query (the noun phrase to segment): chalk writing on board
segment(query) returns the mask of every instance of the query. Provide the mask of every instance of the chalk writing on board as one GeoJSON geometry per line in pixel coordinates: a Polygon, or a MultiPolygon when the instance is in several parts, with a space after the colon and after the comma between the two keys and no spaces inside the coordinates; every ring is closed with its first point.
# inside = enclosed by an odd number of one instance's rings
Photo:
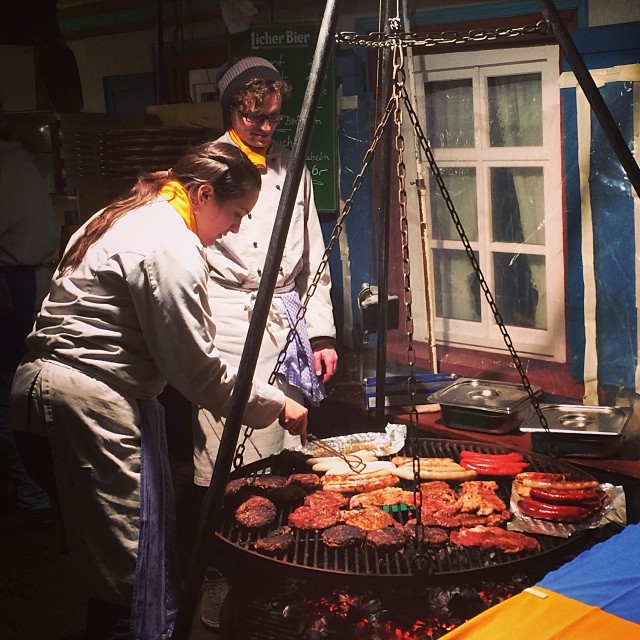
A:
{"type": "MultiPolygon", "coordinates": [[[[233,57],[244,55],[257,55],[269,60],[293,87],[292,99],[283,106],[283,118],[274,135],[274,140],[288,148],[292,147],[319,33],[319,23],[255,26],[248,30],[233,35],[231,39],[231,53],[233,57]]],[[[314,117],[306,161],[313,182],[316,205],[320,212],[335,212],[337,208],[337,155],[335,101],[335,83],[332,57],[329,62],[314,117]]]]}

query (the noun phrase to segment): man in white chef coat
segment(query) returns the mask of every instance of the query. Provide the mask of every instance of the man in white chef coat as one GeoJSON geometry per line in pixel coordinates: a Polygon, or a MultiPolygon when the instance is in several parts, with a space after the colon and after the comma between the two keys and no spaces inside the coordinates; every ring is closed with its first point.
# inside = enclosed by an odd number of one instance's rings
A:
{"type": "MultiPolygon", "coordinates": [[[[290,159],[290,151],[271,139],[282,117],[282,103],[290,96],[291,88],[269,61],[258,57],[246,57],[232,62],[221,74],[218,85],[227,130],[220,140],[237,144],[252,160],[262,173],[262,187],[257,204],[244,221],[239,233],[221,239],[206,251],[211,268],[209,292],[217,329],[215,342],[223,358],[236,367],[242,354],[290,159]]],[[[308,169],[304,168],[293,210],[290,226],[257,364],[255,376],[267,380],[271,376],[301,304],[304,300],[324,254],[325,246],[314,201],[312,180],[308,169]]],[[[274,383],[290,397],[317,406],[324,396],[324,385],[335,373],[338,359],[335,347],[335,329],[330,292],[330,273],[325,269],[308,304],[304,322],[298,324],[295,339],[290,343],[284,363],[274,383]]],[[[199,408],[194,440],[195,484],[209,487],[223,426],[222,422],[208,411],[199,408]]],[[[276,423],[265,429],[255,430],[247,443],[242,457],[245,464],[300,443],[299,437],[291,437],[276,423]]],[[[206,621],[203,613],[203,622],[213,629],[217,628],[216,614],[211,614],[206,621]]]]}

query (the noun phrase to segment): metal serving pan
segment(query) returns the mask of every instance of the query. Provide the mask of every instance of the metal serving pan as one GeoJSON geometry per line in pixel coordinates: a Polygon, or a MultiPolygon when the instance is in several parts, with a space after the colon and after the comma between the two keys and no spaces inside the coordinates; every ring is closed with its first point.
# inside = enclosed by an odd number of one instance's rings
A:
{"type": "Polygon", "coordinates": [[[616,407],[561,404],[540,404],[540,408],[548,423],[548,430],[543,428],[537,415],[533,410],[520,427],[521,431],[531,433],[533,451],[558,456],[598,458],[610,458],[616,455],[622,443],[627,423],[632,413],[632,409],[628,407],[616,407]]]}
{"type": "MultiPolygon", "coordinates": [[[[531,405],[529,395],[525,387],[521,385],[503,382],[465,378],[461,378],[430,395],[428,399],[430,403],[438,403],[441,408],[441,415],[443,423],[452,428],[499,434],[504,434],[518,428],[530,410],[531,405]]],[[[541,392],[539,387],[531,387],[537,397],[541,392]]]]}

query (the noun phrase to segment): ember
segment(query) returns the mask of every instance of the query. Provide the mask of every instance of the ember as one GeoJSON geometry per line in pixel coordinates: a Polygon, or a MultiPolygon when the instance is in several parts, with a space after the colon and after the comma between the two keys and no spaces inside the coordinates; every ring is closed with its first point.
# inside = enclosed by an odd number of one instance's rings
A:
{"type": "MultiPolygon", "coordinates": [[[[358,640],[436,640],[457,626],[492,606],[518,593],[531,584],[531,579],[522,574],[502,583],[484,581],[480,584],[465,586],[406,589],[386,589],[383,595],[367,589],[347,588],[326,588],[291,579],[282,591],[264,597],[263,607],[271,611],[271,617],[279,617],[283,638],[288,636],[285,629],[294,637],[303,640],[341,639],[358,640]]],[[[249,633],[247,618],[243,616],[244,631],[249,633]]],[[[241,637],[253,638],[252,634],[241,637]]]]}

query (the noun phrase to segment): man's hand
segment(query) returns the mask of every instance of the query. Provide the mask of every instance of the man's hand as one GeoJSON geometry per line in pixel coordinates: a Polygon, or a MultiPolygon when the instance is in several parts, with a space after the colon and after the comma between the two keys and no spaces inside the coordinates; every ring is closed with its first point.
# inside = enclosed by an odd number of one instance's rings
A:
{"type": "Polygon", "coordinates": [[[318,377],[324,383],[331,379],[336,372],[338,357],[336,350],[331,346],[321,346],[321,345],[313,349],[315,372],[318,377]]]}

